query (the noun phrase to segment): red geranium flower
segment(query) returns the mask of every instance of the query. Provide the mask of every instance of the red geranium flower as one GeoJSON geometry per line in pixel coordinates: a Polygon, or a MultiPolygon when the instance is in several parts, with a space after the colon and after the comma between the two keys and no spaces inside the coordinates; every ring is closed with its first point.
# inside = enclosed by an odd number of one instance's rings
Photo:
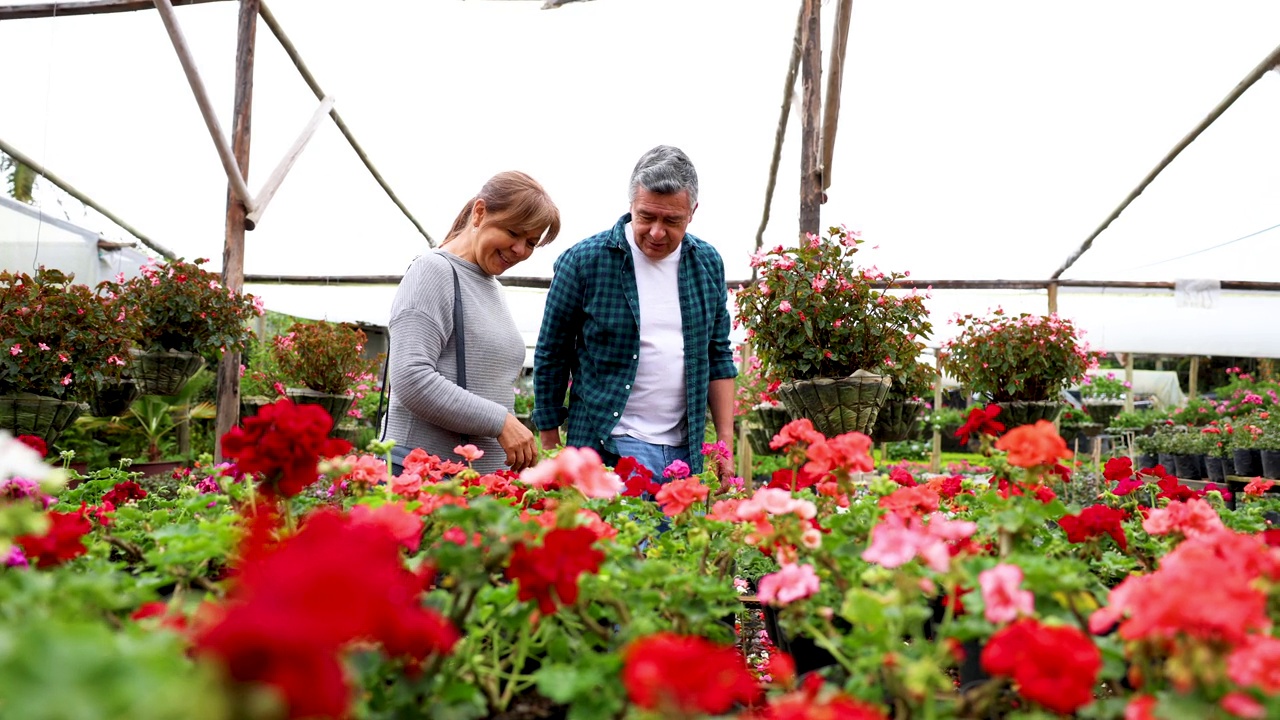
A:
{"type": "Polygon", "coordinates": [[[1123,551],[1127,551],[1127,540],[1120,522],[1129,517],[1129,513],[1123,510],[1101,505],[1094,505],[1083,509],[1078,515],[1067,515],[1057,521],[1066,533],[1068,541],[1072,543],[1082,543],[1089,539],[1106,535],[1110,536],[1123,551]]]}
{"type": "Polygon", "coordinates": [[[595,573],[605,557],[604,553],[591,547],[597,540],[597,534],[589,527],[577,527],[570,529],[556,528],[547,533],[541,546],[533,548],[521,542],[514,547],[506,573],[508,578],[518,582],[518,599],[522,601],[537,599],[542,614],[549,615],[556,611],[556,599],[565,604],[574,604],[578,596],[578,577],[584,572],[595,573]],[[554,587],[555,599],[550,593],[554,587]]]}
{"type": "Polygon", "coordinates": [[[105,503],[110,503],[113,507],[118,507],[130,501],[140,499],[147,497],[147,491],[136,481],[130,480],[118,483],[109,491],[103,495],[102,500],[105,503]]]}
{"type": "Polygon", "coordinates": [[[1074,627],[1043,625],[1034,619],[1023,619],[997,630],[983,649],[981,659],[982,668],[993,675],[1010,677],[1015,681],[1022,696],[1056,712],[1066,714],[1092,702],[1094,685],[1102,665],[1101,654],[1090,638],[1074,627]]]}
{"type": "Polygon", "coordinates": [[[1112,482],[1119,481],[1132,477],[1133,471],[1132,460],[1128,457],[1116,457],[1108,460],[1104,469],[1104,475],[1105,479],[1112,482]]]}
{"type": "Polygon", "coordinates": [[[352,448],[348,441],[328,437],[333,421],[325,410],[315,405],[294,403],[286,397],[261,409],[258,415],[246,419],[242,426],[231,429],[222,439],[223,454],[236,460],[239,471],[263,474],[262,490],[267,496],[291,498],[318,479],[317,464],[319,459],[346,454],[352,448]]]}
{"type": "Polygon", "coordinates": [[[761,692],[743,657],[733,646],[719,645],[699,636],[681,636],[665,631],[634,641],[625,651],[622,680],[631,700],[640,708],[678,713],[704,713],[716,715],[727,712],[737,703],[751,703],[761,692]]]}
{"type": "Polygon", "coordinates": [[[45,514],[51,525],[43,535],[24,535],[16,537],[15,541],[29,561],[34,561],[37,567],[43,568],[57,565],[85,554],[87,550],[83,542],[83,536],[92,531],[92,525],[83,508],[79,511],[71,513],[52,511],[45,514]]]}
{"type": "Polygon", "coordinates": [[[45,441],[40,436],[25,434],[17,436],[17,440],[27,446],[36,451],[43,457],[47,457],[48,451],[45,441]]]}
{"type": "Polygon", "coordinates": [[[662,486],[652,480],[653,472],[633,457],[621,457],[614,470],[624,484],[625,488],[621,495],[631,497],[641,497],[646,493],[654,496],[662,486]]]}
{"type": "Polygon", "coordinates": [[[1001,411],[1000,405],[990,404],[984,408],[980,407],[972,408],[965,423],[958,428],[955,435],[962,445],[968,443],[971,434],[978,433],[995,436],[1005,431],[1006,427],[1003,423],[999,422],[994,419],[1001,411]]]}

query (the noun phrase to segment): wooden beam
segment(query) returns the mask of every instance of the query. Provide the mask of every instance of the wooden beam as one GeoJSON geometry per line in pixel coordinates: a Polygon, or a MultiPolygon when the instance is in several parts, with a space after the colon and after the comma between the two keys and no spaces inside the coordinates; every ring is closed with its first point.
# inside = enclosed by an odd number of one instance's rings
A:
{"type": "Polygon", "coordinates": [[[1048,306],[1048,313],[1052,315],[1057,313],[1058,307],[1058,289],[1059,285],[1056,283],[1051,283],[1047,286],[1048,306]]]}
{"type": "MultiPolygon", "coordinates": [[[[935,413],[942,408],[943,400],[943,376],[944,372],[940,355],[935,353],[935,369],[936,375],[935,380],[933,409],[935,413]]],[[[934,427],[932,434],[932,445],[930,466],[931,472],[937,473],[941,471],[941,428],[934,427]]]]}
{"type": "Polygon", "coordinates": [[[1125,381],[1128,385],[1129,391],[1125,393],[1124,410],[1131,413],[1134,409],[1134,394],[1132,390],[1134,366],[1134,353],[1130,352],[1124,352],[1124,369],[1125,381]]]}
{"type": "MultiPolygon", "coordinates": [[[[259,0],[241,0],[238,17],[232,137],[235,165],[247,175],[250,159],[253,80],[259,0]]],[[[244,243],[247,213],[252,209],[238,201],[236,184],[232,182],[228,187],[222,278],[224,286],[237,292],[242,291],[244,283],[244,243]]],[[[239,373],[240,353],[226,352],[219,362],[217,376],[217,407],[215,425],[215,462],[221,462],[221,438],[239,423],[240,378],[239,373]]]]}
{"type": "Polygon", "coordinates": [[[1200,356],[1192,356],[1190,359],[1189,382],[1189,388],[1188,397],[1193,401],[1198,397],[1198,380],[1200,361],[1200,356]]]}
{"type": "MultiPolygon", "coordinates": [[[[430,247],[436,247],[435,241],[399,198],[374,165],[343,120],[336,109],[331,109],[329,114],[334,123],[375,180],[402,213],[426,240],[430,247]]],[[[260,2],[260,13],[263,20],[271,31],[317,99],[322,101],[326,95],[302,59],[299,53],[265,2],[260,2]]]]}
{"type": "Polygon", "coordinates": [[[247,168],[237,167],[231,146],[227,142],[207,91],[202,81],[186,40],[179,26],[170,0],[154,0],[154,4],[159,13],[171,40],[216,148],[232,189],[237,199],[247,208],[252,209],[252,198],[245,180],[247,168]]]}
{"type": "Polygon", "coordinates": [[[824,102],[824,111],[822,141],[823,153],[822,176],[822,188],[825,192],[830,186],[833,172],[833,155],[840,108],[843,73],[850,26],[851,6],[852,0],[839,0],[837,7],[830,51],[829,66],[824,102]]]}
{"type": "MultiPolygon", "coordinates": [[[[797,20],[788,70],[786,76],[778,126],[775,132],[775,139],[769,172],[761,221],[755,239],[755,247],[758,251],[763,246],[763,236],[770,218],[773,195],[775,190],[785,136],[794,94],[794,90],[799,68],[805,19],[805,12],[802,4],[797,20]]],[[[756,280],[757,272],[753,266],[752,273],[752,280],[756,280]]]]}
{"type": "Polygon", "coordinates": [[[286,153],[254,199],[254,209],[246,215],[246,230],[253,230],[282,182],[317,129],[320,123],[333,107],[335,100],[331,97],[325,97],[307,125],[286,153]]]}
{"type": "Polygon", "coordinates": [[[87,206],[92,208],[135,237],[147,247],[168,260],[176,259],[176,253],[145,235],[44,167],[4,141],[0,139],[0,151],[28,167],[57,187],[87,206]]]}
{"type": "Polygon", "coordinates": [[[1270,70],[1277,67],[1280,62],[1280,46],[1277,46],[1194,128],[1175,145],[1172,149],[1086,239],[1081,245],[1051,277],[1056,280],[1079,259],[1091,246],[1093,242],[1146,188],[1181,152],[1193,142],[1256,82],[1270,70]]]}
{"type": "MultiPolygon", "coordinates": [[[[738,430],[736,439],[737,473],[739,477],[743,479],[745,488],[754,489],[754,465],[753,450],[749,440],[748,415],[744,415],[738,419],[738,430]]],[[[746,341],[740,345],[740,355],[739,374],[744,374],[747,370],[752,351],[750,341],[746,341]]]]}
{"type": "Polygon", "coordinates": [[[802,238],[808,233],[820,234],[820,208],[823,197],[820,136],[821,90],[821,42],[820,38],[821,0],[801,0],[803,9],[803,23],[801,65],[802,91],[801,136],[801,153],[799,233],[802,238]]]}
{"type": "MultiPolygon", "coordinates": [[[[16,5],[0,5],[0,21],[22,19],[48,18],[70,16],[114,13],[154,9],[155,5],[153,0],[84,0],[75,2],[52,2],[16,5]]],[[[181,6],[223,1],[228,0],[170,0],[174,6],[181,6]]]]}

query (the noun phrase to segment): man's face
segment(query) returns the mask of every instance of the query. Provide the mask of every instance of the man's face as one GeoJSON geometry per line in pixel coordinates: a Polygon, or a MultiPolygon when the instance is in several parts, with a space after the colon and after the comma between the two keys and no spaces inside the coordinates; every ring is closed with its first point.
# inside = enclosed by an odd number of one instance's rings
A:
{"type": "Polygon", "coordinates": [[[644,255],[655,261],[668,257],[679,248],[696,206],[691,207],[687,189],[671,194],[658,194],[639,186],[631,206],[632,223],[636,244],[644,255]]]}

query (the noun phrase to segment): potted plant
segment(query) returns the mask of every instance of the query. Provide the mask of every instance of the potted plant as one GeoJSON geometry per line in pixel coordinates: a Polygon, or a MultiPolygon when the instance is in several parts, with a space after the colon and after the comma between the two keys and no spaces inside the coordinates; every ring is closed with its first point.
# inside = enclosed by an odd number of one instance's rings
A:
{"type": "Polygon", "coordinates": [[[1061,409],[1060,394],[1067,386],[1078,381],[1096,361],[1096,353],[1080,340],[1078,331],[1070,320],[1058,316],[1008,315],[1000,308],[987,316],[964,315],[952,320],[961,329],[959,335],[943,345],[942,359],[948,372],[972,391],[984,395],[1002,408],[1000,421],[1010,428],[1044,419],[1053,420],[1061,409]]]}
{"type": "Polygon", "coordinates": [[[1154,431],[1156,420],[1154,411],[1147,409],[1124,411],[1117,414],[1110,422],[1106,430],[1114,435],[1129,432],[1136,434],[1149,434],[1154,431]]]}
{"type": "Polygon", "coordinates": [[[0,271],[0,426],[16,435],[36,435],[49,444],[88,407],[82,402],[90,398],[100,382],[119,375],[128,357],[130,344],[109,312],[106,299],[87,286],[73,283],[74,276],[42,267],[33,275],[0,271]]]}
{"type": "Polygon", "coordinates": [[[1166,425],[1158,428],[1153,436],[1153,443],[1159,466],[1163,466],[1167,472],[1174,473],[1176,469],[1175,464],[1175,450],[1174,434],[1181,431],[1177,426],[1166,425]]]}
{"type": "Polygon", "coordinates": [[[1131,387],[1129,382],[1118,379],[1112,371],[1102,375],[1086,375],[1081,382],[1080,392],[1084,406],[1094,421],[1101,424],[1105,427],[1111,425],[1113,420],[1124,410],[1124,397],[1131,387]]]}
{"type": "Polygon", "coordinates": [[[1202,433],[1195,429],[1178,428],[1178,432],[1171,433],[1167,448],[1174,458],[1176,476],[1183,479],[1200,480],[1204,477],[1201,471],[1201,458],[1206,451],[1209,443],[1202,433]]]}
{"type": "Polygon", "coordinates": [[[917,357],[931,329],[923,295],[894,293],[904,275],[859,267],[854,260],[862,238],[843,228],[833,227],[825,239],[811,233],[792,249],[779,246],[752,257],[760,279],[736,293],[737,321],[742,324],[768,375],[782,380],[776,394],[794,417],[811,419],[821,432],[832,435],[853,431],[869,432],[887,396],[891,371],[917,357]]]}
{"type": "Polygon", "coordinates": [[[216,362],[224,351],[242,352],[252,335],[247,324],[251,318],[264,312],[262,304],[252,296],[224,288],[218,275],[200,268],[207,259],[197,259],[192,264],[179,259],[161,263],[150,262],[140,269],[141,274],[120,285],[120,305],[125,312],[138,316],[136,347],[128,371],[143,393],[169,396],[177,394],[188,379],[209,360],[216,362]]]}
{"type": "Polygon", "coordinates": [[[937,372],[932,368],[913,357],[890,371],[892,381],[886,401],[878,414],[871,436],[875,442],[898,442],[914,438],[920,430],[917,420],[928,404],[924,398],[931,397],[934,383],[937,379],[937,372]]]}
{"type": "Polygon", "coordinates": [[[1262,437],[1265,432],[1263,420],[1255,414],[1242,417],[1234,424],[1229,443],[1232,450],[1233,463],[1236,475],[1244,477],[1254,477],[1261,476],[1263,471],[1260,446],[1262,437]]]}
{"type": "Polygon", "coordinates": [[[271,354],[279,371],[279,377],[286,387],[286,395],[298,403],[317,404],[325,408],[336,425],[345,417],[355,400],[355,386],[367,376],[371,376],[381,364],[376,360],[366,359],[363,354],[366,341],[365,332],[352,325],[315,321],[293,323],[285,334],[277,336],[272,340],[271,354]]]}
{"type": "Polygon", "coordinates": [[[1137,461],[1139,469],[1148,469],[1153,467],[1159,463],[1157,453],[1158,441],[1155,435],[1141,435],[1134,437],[1132,444],[1132,450],[1137,456],[1137,461]]]}
{"type": "Polygon", "coordinates": [[[1262,434],[1258,435],[1255,443],[1260,455],[1262,470],[1262,477],[1269,480],[1280,480],[1280,428],[1269,422],[1263,426],[1262,434]]]}
{"type": "Polygon", "coordinates": [[[261,408],[274,402],[280,398],[286,396],[286,388],[281,379],[281,373],[273,353],[272,343],[259,339],[254,339],[249,345],[240,368],[240,420],[257,415],[261,408]]]}
{"type": "Polygon", "coordinates": [[[1220,483],[1225,481],[1227,475],[1235,475],[1231,452],[1230,441],[1231,426],[1227,424],[1221,424],[1216,421],[1200,430],[1205,442],[1205,459],[1206,475],[1209,480],[1220,483]]]}

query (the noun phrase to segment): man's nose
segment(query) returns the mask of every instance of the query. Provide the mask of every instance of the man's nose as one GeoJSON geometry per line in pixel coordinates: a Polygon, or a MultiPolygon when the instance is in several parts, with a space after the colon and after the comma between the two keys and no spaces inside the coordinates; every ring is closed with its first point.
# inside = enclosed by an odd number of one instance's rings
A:
{"type": "Polygon", "coordinates": [[[656,241],[661,241],[666,235],[665,228],[659,224],[650,226],[649,235],[656,241]]]}

